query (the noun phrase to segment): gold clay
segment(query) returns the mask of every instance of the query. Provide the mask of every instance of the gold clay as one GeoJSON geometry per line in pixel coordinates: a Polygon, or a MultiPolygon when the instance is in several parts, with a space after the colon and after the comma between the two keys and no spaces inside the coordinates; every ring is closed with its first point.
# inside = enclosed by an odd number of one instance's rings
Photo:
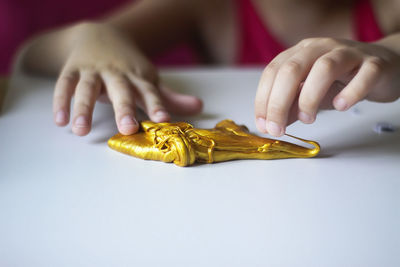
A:
{"type": "Polygon", "coordinates": [[[289,136],[314,146],[314,148],[308,148],[282,141],[260,137],[249,133],[248,129],[244,126],[240,126],[236,124],[231,120],[223,120],[216,125],[214,129],[200,129],[194,128],[191,124],[183,122],[171,123],[156,123],[149,121],[144,121],[140,123],[140,129],[138,133],[126,136],[121,134],[117,134],[108,140],[108,145],[114,150],[140,158],[148,160],[156,160],[166,162],[172,162],[179,166],[188,166],[194,164],[195,162],[210,163],[226,161],[238,159],[270,159],[293,158],[307,158],[316,156],[320,152],[320,147],[317,142],[306,140],[288,135],[289,136]]]}

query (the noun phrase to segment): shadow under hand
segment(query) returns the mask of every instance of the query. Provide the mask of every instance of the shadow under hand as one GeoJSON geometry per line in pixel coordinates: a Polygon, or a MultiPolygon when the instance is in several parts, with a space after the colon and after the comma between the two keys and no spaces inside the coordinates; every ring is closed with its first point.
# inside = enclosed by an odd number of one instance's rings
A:
{"type": "Polygon", "coordinates": [[[176,121],[193,122],[207,120],[214,120],[219,118],[220,116],[216,115],[218,114],[206,113],[200,113],[200,114],[192,116],[181,116],[173,115],[172,117],[172,121],[176,121]]]}
{"type": "Polygon", "coordinates": [[[343,140],[336,138],[337,142],[324,147],[324,155],[328,155],[335,156],[342,154],[349,154],[347,153],[356,154],[360,157],[363,157],[380,152],[386,155],[396,155],[400,157],[400,132],[387,133],[383,133],[379,134],[375,133],[371,130],[371,132],[357,137],[350,141],[349,139],[343,140]]]}
{"type": "Polygon", "coordinates": [[[10,113],[27,106],[30,103],[35,103],[35,105],[49,105],[51,108],[52,94],[52,90],[54,85],[54,81],[50,79],[45,77],[35,76],[31,76],[27,74],[18,73],[11,77],[7,84],[5,81],[0,81],[0,86],[6,86],[7,89],[3,88],[4,97],[2,105],[1,114],[4,115],[10,113]]]}

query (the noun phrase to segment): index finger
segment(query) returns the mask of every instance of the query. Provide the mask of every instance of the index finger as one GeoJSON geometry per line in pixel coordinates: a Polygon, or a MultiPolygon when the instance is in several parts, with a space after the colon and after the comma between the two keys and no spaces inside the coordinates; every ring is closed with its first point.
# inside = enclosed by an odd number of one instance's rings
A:
{"type": "Polygon", "coordinates": [[[112,103],[115,114],[115,118],[118,129],[121,134],[128,135],[136,133],[139,129],[139,125],[135,117],[136,112],[135,96],[133,92],[132,86],[129,81],[124,75],[115,73],[107,72],[102,73],[103,80],[107,89],[108,94],[112,103]]]}

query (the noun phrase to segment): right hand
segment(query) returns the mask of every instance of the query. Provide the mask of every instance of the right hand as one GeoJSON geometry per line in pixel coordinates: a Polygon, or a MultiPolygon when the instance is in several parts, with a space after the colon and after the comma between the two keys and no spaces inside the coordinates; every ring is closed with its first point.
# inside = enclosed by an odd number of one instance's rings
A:
{"type": "Polygon", "coordinates": [[[143,109],[153,122],[164,122],[170,119],[169,111],[177,114],[192,115],[200,112],[202,108],[201,100],[193,96],[178,94],[164,87],[160,86],[157,72],[155,68],[133,43],[127,40],[117,31],[106,25],[85,23],[76,27],[76,41],[60,74],[55,87],[53,104],[54,120],[57,125],[64,126],[69,123],[71,98],[74,96],[72,123],[72,130],[76,135],[83,136],[90,132],[94,107],[96,100],[106,98],[112,103],[115,114],[116,123],[121,134],[128,135],[136,133],[139,127],[135,114],[137,106],[143,109]]]}

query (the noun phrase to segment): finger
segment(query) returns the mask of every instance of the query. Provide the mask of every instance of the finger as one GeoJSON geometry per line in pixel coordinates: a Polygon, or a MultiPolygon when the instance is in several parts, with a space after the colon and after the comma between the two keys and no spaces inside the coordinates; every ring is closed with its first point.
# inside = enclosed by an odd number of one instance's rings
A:
{"type": "Polygon", "coordinates": [[[328,51],[328,47],[314,47],[308,46],[298,52],[282,64],[277,74],[271,90],[269,99],[267,105],[267,111],[266,116],[267,120],[266,127],[269,134],[276,136],[280,136],[284,134],[288,119],[288,115],[292,105],[298,93],[301,84],[305,79],[316,59],[328,51]]]}
{"type": "Polygon", "coordinates": [[[73,110],[74,116],[73,120],[72,131],[77,135],[82,136],[86,135],[90,132],[93,112],[95,103],[98,96],[100,92],[101,84],[100,79],[96,73],[88,70],[85,70],[80,72],[80,79],[77,85],[74,98],[74,105],[73,110]]]}
{"type": "Polygon", "coordinates": [[[281,53],[276,57],[267,65],[262,74],[259,82],[255,98],[255,111],[256,125],[257,129],[261,132],[266,133],[266,124],[267,104],[269,100],[270,93],[277,73],[282,63],[292,56],[298,49],[298,47],[293,47],[281,53]]]}
{"type": "Polygon", "coordinates": [[[123,75],[109,72],[103,72],[102,75],[103,80],[107,89],[108,95],[112,103],[115,115],[116,124],[120,133],[126,135],[130,135],[135,133],[139,130],[139,125],[135,117],[135,111],[136,107],[135,102],[135,96],[130,81],[125,77],[123,75]]]}
{"type": "Polygon", "coordinates": [[[165,104],[166,108],[171,112],[177,115],[184,115],[189,116],[197,114],[201,112],[203,107],[203,102],[198,98],[194,96],[183,94],[178,93],[171,90],[171,89],[161,85],[160,90],[160,94],[162,99],[165,104]]]}
{"type": "Polygon", "coordinates": [[[70,115],[70,106],[72,95],[74,94],[75,88],[79,79],[79,75],[76,71],[68,70],[64,70],[60,75],[56,83],[53,98],[53,106],[54,122],[59,126],[64,126],[68,124],[70,115]]]}
{"type": "Polygon", "coordinates": [[[321,103],[336,80],[340,80],[340,78],[346,76],[360,66],[362,59],[362,55],[350,49],[336,49],[324,55],[317,60],[313,66],[305,82],[299,98],[299,108],[298,119],[305,123],[311,123],[315,121],[316,114],[321,103]]]}
{"type": "MultiPolygon", "coordinates": [[[[344,89],[349,82],[349,81],[346,83],[341,82],[343,81],[334,81],[332,85],[329,89],[327,93],[323,99],[320,104],[319,109],[325,110],[329,110],[334,109],[333,102],[334,98],[344,89]]],[[[299,113],[295,114],[298,115],[298,114],[299,113]]]]}
{"type": "Polygon", "coordinates": [[[146,113],[152,121],[157,122],[165,122],[170,120],[170,116],[167,111],[162,102],[160,94],[156,86],[144,79],[137,76],[133,74],[128,75],[130,80],[139,94],[142,101],[143,101],[144,109],[146,113]]]}
{"type": "Polygon", "coordinates": [[[379,81],[384,71],[385,66],[385,62],[378,58],[370,58],[365,61],[361,66],[359,71],[346,87],[334,98],[333,104],[335,108],[340,111],[344,111],[348,109],[356,103],[366,98],[369,93],[379,81]]]}

